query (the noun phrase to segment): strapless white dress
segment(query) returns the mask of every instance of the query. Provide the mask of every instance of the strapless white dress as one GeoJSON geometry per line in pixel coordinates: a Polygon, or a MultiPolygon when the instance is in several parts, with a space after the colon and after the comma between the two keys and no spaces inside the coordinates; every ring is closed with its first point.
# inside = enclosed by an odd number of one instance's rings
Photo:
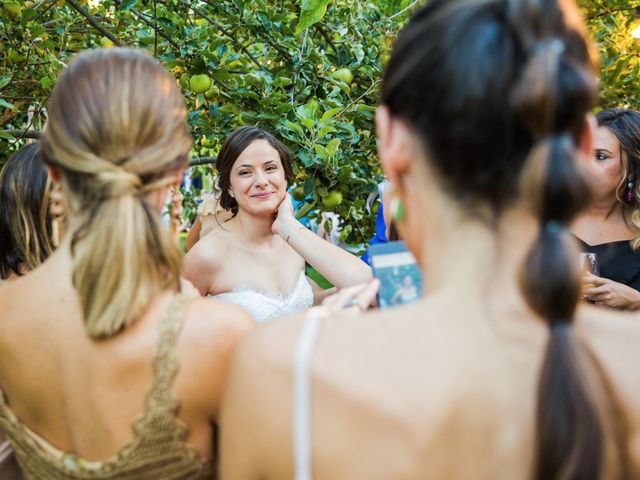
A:
{"type": "Polygon", "coordinates": [[[309,308],[313,306],[313,292],[311,286],[306,277],[304,271],[301,271],[296,285],[292,291],[285,296],[278,293],[273,293],[263,292],[249,288],[241,288],[235,289],[230,292],[214,295],[209,295],[210,298],[214,298],[221,301],[238,305],[242,307],[250,313],[258,323],[264,323],[279,317],[296,313],[309,308]]]}

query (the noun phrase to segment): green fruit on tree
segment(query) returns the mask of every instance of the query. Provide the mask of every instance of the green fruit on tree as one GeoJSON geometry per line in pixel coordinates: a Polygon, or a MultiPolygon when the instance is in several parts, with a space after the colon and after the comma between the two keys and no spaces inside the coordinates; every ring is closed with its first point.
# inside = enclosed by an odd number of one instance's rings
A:
{"type": "Polygon", "coordinates": [[[215,141],[212,139],[208,138],[205,136],[203,136],[200,143],[203,147],[210,148],[214,146],[215,145],[215,141]]]}
{"type": "Polygon", "coordinates": [[[343,199],[342,193],[336,190],[334,190],[329,192],[326,196],[322,198],[322,202],[325,209],[330,210],[341,204],[343,199]]]}
{"type": "Polygon", "coordinates": [[[216,97],[220,92],[219,93],[219,89],[217,86],[213,85],[212,87],[205,92],[205,98],[209,100],[210,100],[216,97]]]}
{"type": "Polygon", "coordinates": [[[194,20],[194,24],[198,26],[204,26],[208,25],[209,22],[204,18],[198,18],[194,20]]]}
{"type": "Polygon", "coordinates": [[[190,89],[196,93],[203,93],[210,89],[212,84],[212,80],[208,75],[204,74],[197,75],[193,75],[190,80],[190,89]]]}
{"type": "Polygon", "coordinates": [[[346,68],[341,68],[332,73],[332,77],[337,80],[339,80],[347,84],[348,85],[352,82],[354,77],[353,74],[350,69],[346,68]]]}
{"type": "Polygon", "coordinates": [[[100,40],[100,45],[105,48],[110,48],[114,46],[114,42],[110,39],[106,37],[102,37],[100,40]]]}
{"type": "Polygon", "coordinates": [[[306,198],[306,194],[305,194],[303,189],[300,185],[300,187],[296,187],[292,192],[292,194],[293,198],[297,201],[302,201],[306,198]]]}
{"type": "Polygon", "coordinates": [[[25,61],[26,57],[22,55],[15,50],[13,49],[9,49],[8,54],[8,59],[10,63],[19,63],[25,61]]]}
{"type": "Polygon", "coordinates": [[[4,10],[8,13],[10,17],[15,19],[17,17],[21,14],[22,10],[22,8],[19,2],[11,0],[5,0],[2,6],[3,6],[4,10]]]}

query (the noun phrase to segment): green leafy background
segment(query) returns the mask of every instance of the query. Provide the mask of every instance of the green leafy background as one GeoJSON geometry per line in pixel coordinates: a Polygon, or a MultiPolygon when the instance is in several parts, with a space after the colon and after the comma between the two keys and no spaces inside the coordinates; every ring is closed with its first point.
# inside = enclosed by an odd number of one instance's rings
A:
{"type": "MultiPolygon", "coordinates": [[[[195,141],[191,156],[197,164],[192,174],[204,176],[204,191],[211,188],[213,170],[211,164],[225,135],[239,125],[256,124],[273,132],[287,143],[295,155],[295,194],[306,198],[302,213],[313,217],[325,210],[333,210],[341,216],[341,239],[353,245],[363,244],[373,232],[375,216],[364,207],[367,198],[381,178],[374,132],[374,112],[378,97],[382,70],[398,30],[422,1],[400,0],[353,1],[349,0],[27,0],[0,0],[0,165],[44,125],[47,100],[58,73],[73,54],[84,49],[117,44],[147,49],[169,68],[181,87],[189,109],[189,121],[195,141]],[[207,93],[194,93],[189,86],[191,76],[206,73],[214,83],[207,93]],[[344,201],[335,207],[328,207],[321,201],[332,191],[340,192],[344,201]],[[334,71],[349,68],[354,80],[346,84],[334,71]]],[[[634,4],[617,0],[584,0],[580,2],[602,54],[602,105],[638,105],[639,41],[632,38],[630,32],[638,23],[634,4]]],[[[185,220],[192,221],[199,192],[185,192],[185,220]]]]}

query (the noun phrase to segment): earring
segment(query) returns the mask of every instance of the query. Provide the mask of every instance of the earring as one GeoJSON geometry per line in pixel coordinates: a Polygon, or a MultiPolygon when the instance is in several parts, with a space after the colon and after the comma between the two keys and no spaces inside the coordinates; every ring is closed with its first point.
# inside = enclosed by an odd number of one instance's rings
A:
{"type": "Polygon", "coordinates": [[[235,199],[235,195],[234,194],[230,189],[229,192],[228,192],[230,196],[230,197],[235,199]]]}
{"type": "Polygon", "coordinates": [[[404,203],[398,195],[394,195],[390,203],[390,211],[392,218],[394,222],[398,223],[403,221],[405,217],[405,207],[404,203]]]}
{"type": "Polygon", "coordinates": [[[634,197],[634,179],[632,175],[630,175],[628,181],[627,187],[626,198],[627,203],[631,203],[633,201],[634,197]]]}
{"type": "Polygon", "coordinates": [[[54,184],[49,193],[49,212],[51,216],[51,232],[53,246],[57,248],[60,243],[60,236],[61,224],[63,221],[65,214],[64,199],[60,184],[54,184]]]}

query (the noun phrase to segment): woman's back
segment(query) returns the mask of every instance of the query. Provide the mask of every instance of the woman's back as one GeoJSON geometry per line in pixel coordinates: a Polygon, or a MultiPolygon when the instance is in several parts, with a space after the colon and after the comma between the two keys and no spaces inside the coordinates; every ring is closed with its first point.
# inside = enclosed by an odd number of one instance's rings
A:
{"type": "Polygon", "coordinates": [[[11,367],[0,369],[0,428],[6,429],[27,478],[203,478],[211,475],[216,450],[215,435],[220,398],[229,359],[238,338],[253,323],[241,310],[207,301],[188,299],[182,292],[180,253],[176,241],[163,226],[160,217],[171,187],[180,183],[191,141],[186,122],[186,107],[173,77],[154,58],[140,51],[116,48],[85,51],[71,61],[57,81],[49,100],[47,123],[41,137],[41,151],[54,183],[61,187],[69,225],[63,243],[47,261],[27,275],[0,287],[3,335],[0,341],[0,364],[11,367]]]}
{"type": "MultiPolygon", "coordinates": [[[[463,304],[447,295],[435,296],[421,303],[358,317],[335,317],[321,321],[317,342],[311,353],[311,467],[314,479],[422,479],[426,478],[531,479],[538,379],[548,336],[547,329],[524,308],[515,304],[488,307],[482,300],[467,299],[463,304]]],[[[294,478],[294,426],[294,391],[299,363],[291,364],[306,327],[297,317],[256,332],[240,348],[223,424],[226,439],[222,445],[223,474],[233,472],[233,478],[294,478]],[[248,409],[248,404],[259,397],[261,409],[248,409]],[[263,427],[256,431],[251,427],[258,424],[263,427]],[[284,440],[273,443],[274,436],[284,440]]],[[[588,345],[594,349],[612,383],[630,427],[627,445],[637,475],[640,471],[640,393],[631,386],[640,384],[640,372],[627,366],[639,362],[640,327],[635,318],[596,311],[588,306],[579,316],[577,327],[588,345]]]]}
{"type": "MultiPolygon", "coordinates": [[[[211,473],[218,403],[227,367],[226,363],[237,338],[251,324],[243,312],[233,307],[179,295],[163,295],[155,299],[136,325],[112,338],[97,343],[85,334],[77,296],[69,281],[59,281],[62,273],[69,273],[69,255],[59,251],[51,260],[28,276],[3,286],[0,292],[4,334],[0,340],[0,363],[11,366],[0,371],[0,384],[9,408],[0,407],[0,423],[5,424],[26,474],[61,462],[72,471],[87,462],[102,461],[120,455],[117,460],[99,470],[104,478],[180,478],[190,476],[206,478],[211,473]],[[52,457],[43,453],[48,448],[31,450],[33,437],[27,429],[58,450],[52,457]],[[36,302],[30,301],[33,291],[41,292],[36,302]],[[36,461],[34,452],[42,453],[36,461]]],[[[88,471],[96,473],[94,464],[88,471]]]]}

